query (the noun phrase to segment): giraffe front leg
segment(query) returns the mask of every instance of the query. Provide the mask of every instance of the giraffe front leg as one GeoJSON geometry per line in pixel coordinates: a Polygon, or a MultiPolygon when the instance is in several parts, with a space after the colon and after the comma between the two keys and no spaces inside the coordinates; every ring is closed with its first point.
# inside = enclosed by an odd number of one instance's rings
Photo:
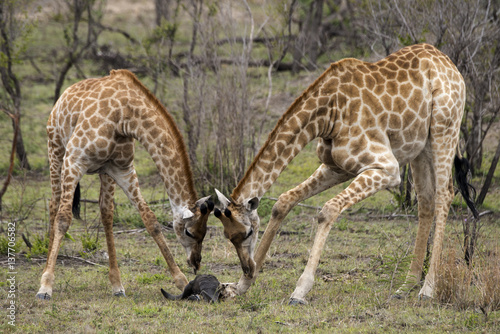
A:
{"type": "Polygon", "coordinates": [[[248,279],[245,275],[242,275],[237,285],[237,295],[244,294],[255,281],[258,273],[262,266],[271,244],[284,219],[296,204],[328,189],[340,183],[347,181],[351,176],[344,174],[340,174],[334,171],[323,163],[309,178],[299,185],[283,194],[279,198],[273,207],[271,218],[263,235],[257,249],[254,257],[256,264],[256,274],[252,279],[248,279]]]}
{"type": "Polygon", "coordinates": [[[314,283],[315,273],[319,263],[320,257],[329,233],[333,224],[341,213],[351,206],[381,190],[389,186],[396,186],[400,181],[399,171],[397,165],[391,168],[381,169],[373,169],[367,170],[357,176],[349,186],[335,197],[326,203],[320,213],[318,219],[318,228],[305,270],[299,279],[295,289],[290,298],[290,305],[307,304],[305,297],[312,287],[314,283]]]}
{"type": "Polygon", "coordinates": [[[174,258],[171,252],[161,231],[161,227],[156,218],[154,214],[144,202],[140,207],[141,216],[143,220],[147,230],[153,238],[159,247],[161,252],[167,263],[170,272],[174,280],[176,286],[179,290],[183,291],[185,286],[189,283],[186,277],[182,272],[176,263],[174,258]]]}
{"type": "Polygon", "coordinates": [[[168,266],[170,272],[175,282],[176,287],[182,291],[188,283],[188,281],[176,263],[174,258],[161,231],[161,227],[156,217],[144,200],[141,193],[135,169],[131,168],[126,170],[116,170],[110,171],[113,178],[125,193],[131,202],[139,212],[142,220],[148,232],[157,244],[168,266]]]}

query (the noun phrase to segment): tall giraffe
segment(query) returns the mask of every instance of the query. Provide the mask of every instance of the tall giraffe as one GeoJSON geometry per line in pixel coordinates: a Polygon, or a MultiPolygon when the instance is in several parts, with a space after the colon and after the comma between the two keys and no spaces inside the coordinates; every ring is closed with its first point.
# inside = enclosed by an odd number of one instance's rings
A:
{"type": "MultiPolygon", "coordinates": [[[[400,182],[399,166],[410,163],[418,200],[419,224],[411,266],[405,283],[397,294],[401,294],[420,281],[427,241],[432,221],[436,216],[436,230],[430,268],[419,296],[432,297],[441,250],[445,224],[453,196],[452,164],[467,170],[466,160],[461,158],[458,148],[459,133],[465,100],[465,86],[462,76],[449,58],[431,45],[421,44],[404,48],[375,63],[369,63],[354,59],[345,59],[334,63],[296,99],[280,119],[229,199],[217,191],[223,209],[213,211],[224,225],[224,234],[235,246],[244,274],[232,288],[236,294],[243,294],[254,281],[272,241],[283,219],[297,203],[347,180],[354,179],[348,187],[324,205],[318,216],[318,228],[306,267],[290,299],[290,304],[305,303],[305,297],[312,287],[321,253],[332,225],[340,214],[354,204],[385,188],[397,186],[400,182]],[[291,160],[301,151],[304,146],[315,138],[319,138],[317,153],[322,164],[306,181],[281,195],[273,207],[270,220],[255,255],[254,251],[260,222],[256,211],[259,201],[291,160]]],[[[460,176],[460,189],[473,213],[478,214],[469,196],[465,175],[460,176]]]]}
{"type": "Polygon", "coordinates": [[[146,228],[160,248],[178,288],[182,290],[188,281],[177,265],[167,245],[159,223],[141,195],[134,165],[134,139],[138,140],[152,157],[164,182],[172,208],[174,229],[178,239],[186,251],[189,265],[196,270],[200,268],[202,243],[206,233],[207,218],[214,205],[207,196],[198,200],[188,157],[182,136],[172,117],[152,93],[128,70],[114,70],[104,78],[84,80],[71,86],[63,93],[54,106],[47,123],[48,149],[52,195],[50,203],[50,242],[46,265],[37,297],[41,299],[50,299],[54,280],[54,270],[61,240],[71,223],[73,195],[78,183],[84,174],[98,173],[101,181],[99,204],[106,237],[110,268],[109,277],[114,295],[125,295],[118,268],[112,230],[114,205],[113,200],[116,183],[120,186],[139,212],[146,228]]]}

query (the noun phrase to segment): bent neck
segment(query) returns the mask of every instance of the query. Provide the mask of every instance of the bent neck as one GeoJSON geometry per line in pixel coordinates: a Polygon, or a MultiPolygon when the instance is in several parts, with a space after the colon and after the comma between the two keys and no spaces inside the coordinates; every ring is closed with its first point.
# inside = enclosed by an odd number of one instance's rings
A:
{"type": "Polygon", "coordinates": [[[298,98],[294,102],[280,119],[248,169],[246,173],[232,193],[231,197],[238,203],[250,198],[256,197],[260,199],[271,186],[294,157],[310,142],[316,138],[323,136],[328,129],[333,118],[333,97],[321,98],[318,93],[324,74],[298,98]]]}
{"type": "Polygon", "coordinates": [[[164,183],[172,208],[174,215],[179,214],[186,207],[192,207],[195,203],[197,199],[197,194],[195,188],[189,160],[183,138],[172,117],[161,105],[149,104],[142,108],[135,108],[133,112],[138,115],[134,118],[137,123],[134,136],[144,147],[153,159],[164,183]]]}

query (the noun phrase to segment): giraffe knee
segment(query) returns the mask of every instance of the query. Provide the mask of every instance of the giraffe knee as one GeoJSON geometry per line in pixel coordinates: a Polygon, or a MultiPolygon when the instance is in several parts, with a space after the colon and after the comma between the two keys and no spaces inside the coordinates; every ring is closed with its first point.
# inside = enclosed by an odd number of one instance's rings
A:
{"type": "Polygon", "coordinates": [[[393,167],[395,168],[390,168],[386,170],[387,174],[389,177],[389,179],[387,187],[396,187],[400,185],[401,181],[401,177],[399,171],[399,167],[393,167]]]}
{"type": "Polygon", "coordinates": [[[149,234],[153,237],[157,236],[157,235],[161,234],[161,229],[160,225],[157,221],[151,224],[147,224],[146,227],[147,230],[149,234]]]}
{"type": "Polygon", "coordinates": [[[57,229],[63,234],[65,234],[69,229],[69,228],[71,221],[71,217],[66,217],[63,219],[58,219],[57,229]]]}
{"type": "Polygon", "coordinates": [[[324,224],[331,225],[332,225],[335,219],[334,215],[324,210],[321,210],[317,218],[319,226],[320,225],[324,224]]]}
{"type": "Polygon", "coordinates": [[[281,220],[286,216],[293,206],[290,203],[285,197],[285,196],[281,195],[278,200],[273,206],[271,216],[272,214],[272,219],[276,219],[281,220]]]}

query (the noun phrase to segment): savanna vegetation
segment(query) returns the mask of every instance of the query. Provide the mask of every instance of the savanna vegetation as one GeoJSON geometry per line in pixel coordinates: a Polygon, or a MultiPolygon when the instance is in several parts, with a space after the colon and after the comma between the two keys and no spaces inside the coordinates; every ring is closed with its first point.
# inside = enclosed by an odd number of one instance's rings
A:
{"type": "MultiPolygon", "coordinates": [[[[0,250],[1,332],[41,332],[118,333],[151,332],[440,332],[496,332],[500,326],[500,177],[497,166],[500,155],[500,18],[500,2],[495,0],[433,1],[330,0],[230,1],[194,0],[162,0],[135,2],[122,0],[5,0],[0,3],[0,170],[0,250]],[[82,220],[74,220],[59,254],[53,298],[49,301],[35,300],[47,252],[49,184],[45,126],[51,107],[66,87],[85,78],[107,75],[111,69],[126,68],[134,72],[171,112],[183,133],[200,195],[211,195],[215,187],[230,194],[277,120],[298,95],[332,62],[350,56],[373,62],[405,45],[430,42],[449,55],[467,81],[467,103],[462,126],[462,148],[472,167],[471,183],[476,187],[480,220],[474,220],[459,195],[454,199],[447,226],[442,268],[434,300],[417,300],[418,289],[402,300],[390,298],[406,276],[418,223],[410,170],[403,165],[401,188],[380,192],[343,213],[330,234],[306,306],[288,307],[288,299],[305,265],[316,228],[316,216],[323,204],[341,190],[345,184],[313,197],[292,210],[275,239],[256,284],[245,295],[216,304],[165,301],[159,288],[178,294],[157,246],[147,233],[139,216],[120,190],[116,191],[115,238],[126,298],[113,298],[108,278],[106,246],[97,204],[100,179],[95,175],[82,178],[82,220]],[[11,288],[9,259],[15,257],[15,299],[7,298],[11,288]],[[9,301],[16,300],[15,326],[9,325],[9,301]],[[15,241],[8,240],[11,226],[15,226],[15,241]]],[[[169,202],[152,160],[138,144],[135,163],[144,196],[163,225],[164,233],[180,267],[191,280],[194,276],[185,262],[185,253],[172,230],[169,202]]],[[[224,238],[220,222],[211,216],[203,250],[202,273],[214,274],[222,282],[236,282],[242,272],[233,245],[224,238]]],[[[263,232],[276,197],[306,179],[318,166],[314,141],[290,164],[258,206],[263,232]]]]}

